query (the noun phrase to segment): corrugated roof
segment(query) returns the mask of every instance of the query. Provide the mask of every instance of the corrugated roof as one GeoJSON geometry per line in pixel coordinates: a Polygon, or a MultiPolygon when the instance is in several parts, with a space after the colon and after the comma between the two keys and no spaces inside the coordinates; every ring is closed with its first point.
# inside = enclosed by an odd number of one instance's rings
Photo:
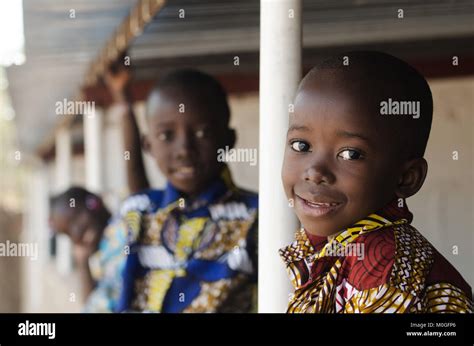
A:
{"type": "Polygon", "coordinates": [[[135,0],[70,0],[66,1],[44,0],[23,0],[26,64],[19,66],[13,66],[7,69],[9,88],[16,115],[20,143],[23,150],[34,151],[51,130],[58,119],[55,113],[55,103],[66,98],[73,98],[76,93],[90,62],[104,43],[113,33],[117,26],[128,13],[135,0]],[[70,18],[71,10],[75,11],[75,18],[70,18]]]}
{"type": "MultiPolygon", "coordinates": [[[[66,97],[72,97],[83,81],[86,69],[135,3],[131,0],[77,0],[60,3],[54,0],[24,0],[27,65],[9,69],[8,73],[13,101],[19,123],[21,143],[29,150],[34,150],[50,130],[57,119],[54,113],[54,103],[66,97]],[[70,8],[76,9],[76,20],[68,17],[70,8]]],[[[460,54],[468,51],[472,54],[474,2],[470,0],[447,1],[429,0],[338,0],[303,0],[303,25],[304,58],[306,62],[314,60],[324,51],[330,49],[380,46],[408,51],[435,58],[456,52],[460,54]],[[404,19],[397,18],[398,9],[403,9],[404,19]]],[[[135,78],[139,80],[153,79],[168,69],[190,65],[215,73],[227,73],[258,72],[260,3],[256,0],[201,1],[197,0],[169,0],[140,36],[134,40],[128,50],[131,60],[135,78]],[[232,63],[233,55],[239,55],[241,65],[237,70],[232,63]],[[179,18],[180,9],[184,10],[184,19],[179,18]]]]}

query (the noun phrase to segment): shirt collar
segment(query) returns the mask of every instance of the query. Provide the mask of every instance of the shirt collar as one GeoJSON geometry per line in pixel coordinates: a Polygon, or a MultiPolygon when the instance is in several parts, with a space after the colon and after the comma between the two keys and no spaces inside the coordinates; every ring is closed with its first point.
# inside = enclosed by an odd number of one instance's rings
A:
{"type": "Polygon", "coordinates": [[[235,185],[233,182],[230,171],[227,165],[224,165],[220,173],[218,178],[213,181],[208,187],[195,198],[190,201],[184,197],[182,193],[168,181],[164,193],[162,207],[166,207],[177,202],[180,198],[184,198],[185,202],[184,204],[191,209],[194,209],[201,206],[210,204],[223,195],[226,191],[236,189],[235,185]]]}
{"type": "Polygon", "coordinates": [[[391,225],[407,223],[411,223],[413,217],[411,212],[407,208],[405,200],[401,199],[399,200],[394,200],[379,211],[370,215],[365,218],[358,221],[351,226],[343,230],[328,240],[329,237],[314,236],[309,234],[302,228],[297,231],[295,237],[295,241],[291,244],[279,250],[280,255],[287,267],[292,281],[296,288],[300,286],[304,283],[300,281],[303,275],[298,275],[298,266],[294,264],[303,260],[308,264],[319,258],[324,257],[329,244],[335,242],[343,246],[354,241],[359,235],[377,230],[391,225]]]}

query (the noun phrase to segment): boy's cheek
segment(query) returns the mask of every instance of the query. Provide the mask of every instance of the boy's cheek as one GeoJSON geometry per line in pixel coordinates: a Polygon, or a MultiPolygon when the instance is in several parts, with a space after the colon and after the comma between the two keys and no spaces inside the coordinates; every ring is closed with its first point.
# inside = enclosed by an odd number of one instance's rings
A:
{"type": "Polygon", "coordinates": [[[156,163],[158,167],[163,174],[167,174],[168,170],[169,172],[169,167],[172,161],[171,158],[165,150],[161,150],[158,148],[153,148],[155,149],[150,152],[150,154],[156,163]]]}
{"type": "Polygon", "coordinates": [[[293,188],[296,183],[294,179],[294,175],[291,171],[290,173],[288,168],[284,168],[282,171],[282,182],[285,193],[287,198],[290,199],[294,199],[295,197],[294,198],[293,188]]]}
{"type": "Polygon", "coordinates": [[[200,147],[196,148],[197,150],[196,154],[194,155],[205,156],[207,161],[208,161],[212,164],[219,162],[218,159],[218,153],[219,149],[223,149],[225,150],[226,149],[221,147],[215,142],[211,142],[205,144],[200,147]]]}
{"type": "Polygon", "coordinates": [[[157,160],[167,160],[171,158],[173,152],[173,148],[171,145],[161,141],[156,141],[152,146],[150,152],[151,155],[157,160]]]}
{"type": "Polygon", "coordinates": [[[282,171],[282,179],[286,180],[288,183],[295,184],[298,180],[302,178],[305,169],[304,164],[301,160],[295,158],[290,155],[286,155],[283,162],[282,171]]]}
{"type": "Polygon", "coordinates": [[[347,200],[345,208],[345,212],[352,223],[354,222],[370,213],[374,212],[381,207],[379,201],[380,189],[377,185],[377,183],[373,181],[362,181],[354,187],[345,187],[345,193],[347,200]]]}
{"type": "Polygon", "coordinates": [[[289,171],[288,173],[289,167],[288,162],[285,157],[282,167],[281,174],[281,176],[282,182],[286,192],[287,189],[289,184],[290,184],[289,171]]]}

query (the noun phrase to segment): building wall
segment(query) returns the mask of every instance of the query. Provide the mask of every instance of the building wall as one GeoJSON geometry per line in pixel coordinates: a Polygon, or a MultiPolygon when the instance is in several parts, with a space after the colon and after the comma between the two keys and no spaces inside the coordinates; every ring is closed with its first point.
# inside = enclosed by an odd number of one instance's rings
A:
{"type": "Polygon", "coordinates": [[[252,166],[252,162],[230,162],[229,165],[233,173],[234,178],[237,184],[242,187],[254,191],[258,191],[258,185],[259,177],[258,173],[259,121],[259,110],[258,93],[249,93],[231,96],[229,100],[231,111],[231,126],[236,130],[237,136],[236,149],[247,149],[257,151],[257,164],[252,166]]]}
{"type": "MultiPolygon", "coordinates": [[[[0,277],[3,277],[0,281],[0,313],[11,313],[18,312],[20,309],[21,298],[20,294],[21,280],[20,272],[21,264],[21,259],[18,257],[0,257],[0,277]]],[[[17,244],[20,240],[21,222],[21,217],[19,214],[3,209],[0,205],[0,241],[5,247],[8,242],[17,244]]]]}
{"type": "Polygon", "coordinates": [[[434,106],[434,112],[432,129],[427,149],[426,156],[429,167],[426,181],[419,193],[407,200],[407,204],[414,214],[414,225],[458,270],[470,284],[474,288],[474,272],[472,268],[474,257],[474,177],[473,172],[474,144],[473,140],[474,126],[473,114],[474,108],[474,77],[463,78],[432,80],[428,81],[433,92],[434,106]],[[459,157],[457,161],[453,159],[453,151],[458,151],[459,157]]]}

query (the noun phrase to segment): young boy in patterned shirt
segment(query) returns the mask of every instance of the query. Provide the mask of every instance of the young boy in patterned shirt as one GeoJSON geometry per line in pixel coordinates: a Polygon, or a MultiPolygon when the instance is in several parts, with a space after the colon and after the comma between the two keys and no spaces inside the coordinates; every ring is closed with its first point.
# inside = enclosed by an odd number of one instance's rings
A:
{"type": "Polygon", "coordinates": [[[235,186],[225,163],[217,160],[218,149],[234,145],[236,137],[234,131],[229,127],[230,113],[225,92],[221,85],[209,75],[193,70],[181,70],[164,77],[151,92],[147,104],[148,133],[144,142],[145,150],[154,158],[155,162],[167,179],[165,190],[149,189],[131,196],[123,204],[121,210],[122,218],[129,235],[129,247],[123,277],[123,287],[117,311],[167,312],[246,312],[251,311],[256,282],[256,269],[257,195],[243,190],[235,186]]]}
{"type": "Polygon", "coordinates": [[[286,195],[294,204],[295,212],[302,224],[294,243],[280,250],[295,289],[287,312],[341,313],[472,312],[472,289],[451,264],[411,225],[412,215],[407,208],[405,199],[415,194],[421,188],[427,173],[427,162],[423,157],[431,127],[433,106],[431,92],[426,80],[408,64],[390,55],[376,52],[352,52],[328,59],[310,71],[301,82],[296,96],[294,113],[290,115],[282,177],[286,195]]]}

